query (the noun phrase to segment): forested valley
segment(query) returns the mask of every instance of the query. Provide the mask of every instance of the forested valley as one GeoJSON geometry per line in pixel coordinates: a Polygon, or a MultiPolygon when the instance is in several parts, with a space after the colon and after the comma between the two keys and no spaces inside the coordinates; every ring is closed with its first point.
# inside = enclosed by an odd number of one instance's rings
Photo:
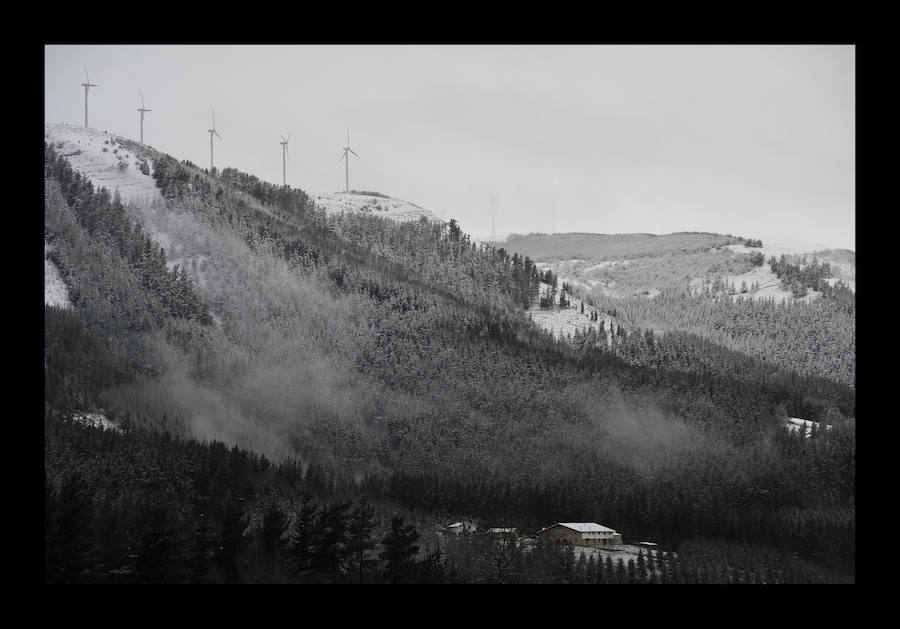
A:
{"type": "Polygon", "coordinates": [[[50,582],[558,582],[562,583],[845,582],[855,578],[855,330],[835,339],[818,337],[810,317],[832,316],[837,329],[854,314],[852,296],[836,295],[824,306],[780,311],[774,305],[705,301],[674,294],[625,306],[636,321],[663,318],[681,333],[632,333],[611,350],[595,339],[555,340],[524,314],[548,279],[527,256],[472,241],[456,223],[398,222],[353,213],[325,214],[301,190],[269,184],[232,168],[210,173],[133,143],[130,150],[147,153],[163,202],[126,204],[75,172],[51,145],[45,145],[45,241],[69,293],[73,308],[45,307],[45,581],[50,582]],[[599,521],[634,539],[654,538],[665,551],[624,566],[589,562],[557,548],[508,546],[508,570],[491,569],[494,548],[475,538],[442,543],[431,531],[461,515],[533,531],[554,521],[599,521]],[[710,340],[690,326],[699,311],[730,324],[729,334],[710,340]],[[807,438],[783,428],[790,415],[831,425],[807,438]],[[97,430],[76,420],[83,413],[102,413],[121,430],[97,430]],[[781,354],[792,350],[772,329],[796,344],[792,369],[781,354]]]}

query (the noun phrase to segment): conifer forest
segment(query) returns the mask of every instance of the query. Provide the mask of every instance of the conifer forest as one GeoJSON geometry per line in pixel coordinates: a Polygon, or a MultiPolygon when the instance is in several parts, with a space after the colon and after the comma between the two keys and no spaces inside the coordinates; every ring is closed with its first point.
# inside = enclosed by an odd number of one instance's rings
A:
{"type": "MultiPolygon", "coordinates": [[[[44,305],[44,441],[45,583],[423,583],[732,584],[847,583],[855,582],[855,293],[830,278],[828,264],[773,258],[765,261],[796,300],[778,301],[705,294],[674,284],[653,298],[588,296],[513,247],[476,241],[455,220],[398,222],[364,212],[326,212],[302,189],[267,182],[234,168],[206,169],[122,138],[124,149],[150,164],[158,197],[140,202],[92,184],[51,141],[44,144],[44,233],[46,254],[65,286],[70,306],[44,305]],[[549,542],[536,532],[556,522],[596,522],[617,530],[627,545],[654,542],[630,555],[549,542]],[[569,306],[578,299],[592,326],[566,337],[550,335],[528,313],[569,306]],[[474,533],[451,533],[446,526],[462,520],[479,524],[474,533]],[[810,430],[790,430],[789,417],[808,420],[810,430]],[[102,429],[85,419],[99,414],[107,424],[102,429]]],[[[763,264],[762,255],[745,254],[747,269],[763,264]]]]}

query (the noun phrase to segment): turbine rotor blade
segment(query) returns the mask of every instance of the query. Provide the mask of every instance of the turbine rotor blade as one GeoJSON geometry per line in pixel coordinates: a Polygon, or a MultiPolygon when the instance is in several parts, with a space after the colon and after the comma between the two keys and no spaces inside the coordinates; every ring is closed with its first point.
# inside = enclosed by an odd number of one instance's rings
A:
{"type": "Polygon", "coordinates": [[[140,89],[139,91],[141,98],[142,104],[142,108],[146,109],[145,107],[145,103],[142,95],[142,91],[140,89]]]}
{"type": "Polygon", "coordinates": [[[360,156],[351,149],[349,149],[349,152],[357,156],[358,157],[360,156]]]}

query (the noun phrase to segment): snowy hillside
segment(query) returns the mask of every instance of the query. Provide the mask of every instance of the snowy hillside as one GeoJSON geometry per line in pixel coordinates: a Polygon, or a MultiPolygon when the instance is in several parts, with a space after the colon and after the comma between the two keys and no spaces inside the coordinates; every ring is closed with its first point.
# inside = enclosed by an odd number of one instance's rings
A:
{"type": "MultiPolygon", "coordinates": [[[[591,321],[591,313],[596,309],[574,296],[566,295],[570,303],[567,307],[560,308],[558,304],[558,291],[555,305],[549,309],[540,308],[538,299],[533,303],[529,313],[530,318],[540,327],[548,331],[557,339],[564,339],[568,336],[574,335],[576,331],[585,332],[592,327],[599,330],[602,321],[606,334],[608,348],[612,343],[611,334],[616,333],[619,326],[618,320],[603,312],[598,310],[599,321],[591,321]]],[[[551,286],[541,281],[540,294],[544,294],[551,286]]]]}
{"type": "Polygon", "coordinates": [[[45,124],[45,141],[53,144],[55,149],[63,156],[67,158],[74,168],[88,177],[95,187],[106,187],[111,195],[118,190],[122,200],[148,204],[161,197],[152,175],[152,163],[147,162],[145,167],[132,152],[125,149],[112,134],[93,129],[64,124],[45,124]]]}
{"type": "MultiPolygon", "coordinates": [[[[738,254],[761,252],[767,261],[771,256],[778,259],[783,255],[790,259],[805,257],[809,259],[815,258],[821,263],[827,262],[835,275],[827,280],[832,285],[840,280],[855,292],[855,252],[847,250],[834,249],[820,243],[784,242],[767,243],[758,248],[749,248],[742,244],[727,245],[726,248],[738,254]]],[[[777,301],[791,297],[791,293],[781,289],[779,280],[771,270],[770,266],[767,262],[762,266],[742,275],[729,276],[728,280],[738,286],[745,280],[749,286],[758,281],[761,290],[752,295],[756,299],[774,297],[777,301]]],[[[820,295],[815,291],[810,291],[810,295],[802,300],[808,301],[820,295]]]]}
{"type": "Polygon", "coordinates": [[[45,273],[44,277],[45,293],[45,304],[65,309],[71,307],[67,289],[60,276],[57,268],[52,261],[45,257],[45,273]]]}
{"type": "Polygon", "coordinates": [[[427,220],[433,222],[441,222],[440,218],[432,212],[407,201],[400,200],[384,196],[355,192],[337,192],[335,193],[312,194],[311,199],[319,206],[329,213],[338,213],[346,211],[354,211],[392,219],[399,222],[416,221],[423,217],[427,220]]]}

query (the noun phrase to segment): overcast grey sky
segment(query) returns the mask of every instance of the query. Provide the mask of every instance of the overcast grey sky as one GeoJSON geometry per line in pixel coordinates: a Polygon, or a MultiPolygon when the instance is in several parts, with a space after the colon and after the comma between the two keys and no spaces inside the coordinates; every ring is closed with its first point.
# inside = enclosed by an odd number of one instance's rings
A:
{"type": "Polygon", "coordinates": [[[236,46],[53,45],[45,47],[45,121],[84,124],[84,63],[96,88],[89,92],[89,126],[139,139],[139,88],[146,100],[145,143],[208,168],[211,109],[223,139],[215,144],[216,167],[232,166],[278,184],[282,177],[280,135],[292,131],[287,182],[308,192],[334,192],[344,188],[344,166],[340,158],[349,127],[352,147],[361,156],[350,163],[350,188],[377,191],[418,204],[446,218],[458,218],[464,230],[480,238],[491,234],[491,198],[496,198],[496,232],[623,232],[710,231],[772,240],[816,242],[855,250],[855,48],[851,46],[236,46]]]}

